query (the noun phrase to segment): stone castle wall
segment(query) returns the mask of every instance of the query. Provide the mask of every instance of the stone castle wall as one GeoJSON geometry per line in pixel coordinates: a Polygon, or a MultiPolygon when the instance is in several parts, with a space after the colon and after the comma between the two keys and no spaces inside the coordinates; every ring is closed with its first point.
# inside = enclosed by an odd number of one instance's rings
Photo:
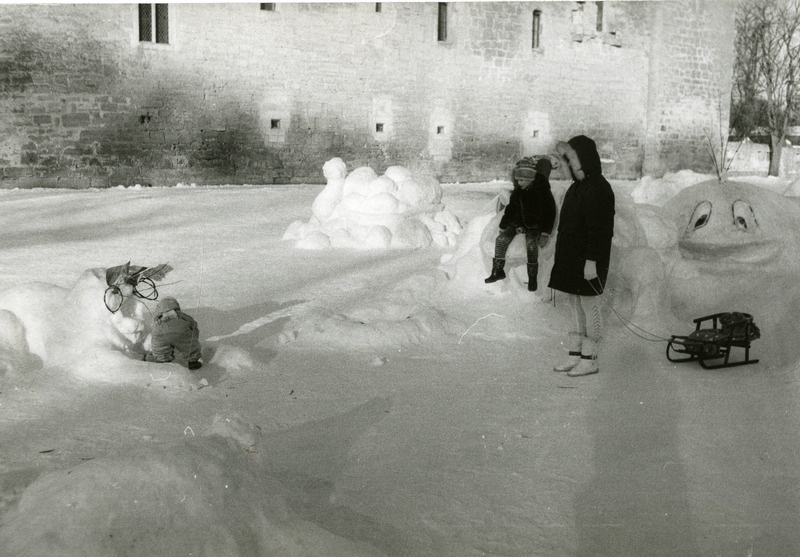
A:
{"type": "Polygon", "coordinates": [[[733,17],[713,2],[460,2],[447,4],[448,33],[445,41],[437,40],[438,3],[381,3],[345,3],[275,4],[275,10],[261,10],[259,4],[169,4],[169,45],[139,41],[137,4],[0,4],[0,186],[108,187],[120,184],[321,183],[324,160],[341,156],[351,169],[366,164],[379,171],[396,164],[429,170],[443,181],[477,181],[506,178],[512,162],[521,155],[552,152],[555,142],[583,132],[597,141],[608,177],[633,178],[645,173],[688,168],[707,170],[710,161],[697,156],[703,113],[728,98],[733,17]],[[533,11],[541,11],[540,48],[532,48],[533,11]],[[602,30],[597,31],[598,5],[602,11],[602,30]]]}

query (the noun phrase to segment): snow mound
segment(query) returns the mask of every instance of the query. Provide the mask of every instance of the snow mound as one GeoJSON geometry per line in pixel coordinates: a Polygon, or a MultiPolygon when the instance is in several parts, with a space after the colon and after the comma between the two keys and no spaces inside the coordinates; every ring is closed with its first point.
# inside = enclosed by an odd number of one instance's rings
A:
{"type": "MultiPolygon", "coordinates": [[[[499,223],[503,216],[503,209],[510,197],[510,191],[502,191],[489,203],[484,213],[472,218],[461,233],[453,253],[444,255],[440,262],[440,268],[447,275],[451,282],[451,289],[458,290],[464,296],[483,296],[488,291],[512,289],[516,291],[527,291],[527,256],[524,234],[517,234],[507,248],[505,271],[509,278],[488,285],[483,282],[490,272],[495,251],[495,243],[499,230],[499,223]]],[[[554,233],[547,245],[539,250],[539,271],[538,280],[541,292],[544,293],[553,259],[555,240],[555,226],[554,233]]]]}
{"type": "Polygon", "coordinates": [[[358,167],[348,174],[346,164],[338,157],[324,163],[323,171],[328,183],[312,204],[312,217],[308,223],[297,221],[291,223],[283,235],[283,240],[293,240],[296,248],[318,250],[333,248],[363,249],[420,248],[433,245],[444,248],[454,246],[461,227],[458,218],[445,209],[441,201],[442,193],[440,184],[432,177],[413,173],[402,166],[391,166],[380,177],[370,167],[358,167]]]}
{"type": "Polygon", "coordinates": [[[246,350],[242,348],[224,344],[220,344],[215,349],[212,357],[209,362],[209,364],[218,366],[231,373],[253,370],[255,365],[252,355],[246,350]]]}
{"type": "Polygon", "coordinates": [[[315,346],[337,347],[356,351],[419,344],[432,336],[447,332],[452,326],[451,320],[439,309],[433,306],[434,291],[439,286],[436,274],[412,276],[385,293],[381,293],[371,300],[360,299],[356,305],[344,304],[340,306],[317,306],[302,314],[296,315],[285,325],[280,337],[287,342],[295,342],[306,347],[309,343],[315,346]]]}
{"type": "Polygon", "coordinates": [[[17,507],[5,515],[0,532],[0,547],[4,556],[56,555],[67,557],[87,555],[216,555],[223,556],[272,555],[379,555],[379,551],[367,544],[346,539],[301,518],[293,509],[287,489],[271,475],[265,457],[268,447],[261,447],[259,429],[238,419],[217,416],[208,435],[196,437],[189,433],[184,441],[172,444],[162,443],[138,447],[125,455],[100,458],[41,476],[25,490],[17,507]]]}
{"type": "Polygon", "coordinates": [[[679,192],[684,189],[695,184],[712,179],[711,175],[697,173],[691,170],[681,170],[675,173],[667,173],[662,178],[658,179],[649,176],[645,176],[641,179],[641,183],[632,191],[631,195],[636,203],[648,204],[662,206],[679,192]]]}

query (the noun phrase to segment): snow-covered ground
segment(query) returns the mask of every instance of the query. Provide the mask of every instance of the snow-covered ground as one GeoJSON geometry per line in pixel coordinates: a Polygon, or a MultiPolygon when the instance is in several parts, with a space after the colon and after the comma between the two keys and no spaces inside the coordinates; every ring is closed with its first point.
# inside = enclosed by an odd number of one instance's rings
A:
{"type": "MultiPolygon", "coordinates": [[[[568,322],[563,299],[545,289],[529,294],[519,268],[505,281],[485,286],[498,205],[510,183],[442,184],[395,170],[379,176],[363,171],[359,182],[328,172],[329,185],[249,186],[0,191],[0,556],[143,555],[800,555],[800,419],[796,341],[800,263],[800,187],[780,180],[750,179],[751,186],[694,184],[712,178],[685,171],[657,179],[613,183],[617,199],[615,246],[599,375],[575,379],[553,372],[568,322]],[[200,324],[205,366],[193,374],[184,363],[154,364],[133,359],[147,344],[149,317],[157,302],[128,298],[114,315],[103,306],[105,268],[128,263],[174,267],[157,285],[160,296],[173,295],[200,324]],[[752,344],[756,364],[713,371],[666,361],[664,338],[692,331],[692,318],[717,310],[751,312],[763,335],[752,344]]],[[[543,252],[539,285],[546,284],[553,241],[543,252]]],[[[558,202],[568,184],[557,179],[552,186],[558,202]]]]}

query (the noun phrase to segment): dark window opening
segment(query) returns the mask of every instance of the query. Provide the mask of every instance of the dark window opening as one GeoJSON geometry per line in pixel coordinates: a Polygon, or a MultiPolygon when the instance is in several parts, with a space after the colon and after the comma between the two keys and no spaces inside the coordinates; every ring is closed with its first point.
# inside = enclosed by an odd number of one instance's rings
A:
{"type": "Polygon", "coordinates": [[[380,133],[384,131],[384,124],[382,123],[376,123],[376,132],[380,133]]]}
{"type": "Polygon", "coordinates": [[[168,12],[168,4],[156,4],[156,43],[169,44],[168,12]]]}
{"type": "Polygon", "coordinates": [[[541,11],[536,9],[533,13],[532,30],[532,48],[536,49],[540,48],[541,28],[541,11]]]}
{"type": "Polygon", "coordinates": [[[596,4],[597,11],[596,24],[596,31],[601,32],[603,31],[603,1],[597,1],[596,4]]]}
{"type": "Polygon", "coordinates": [[[271,119],[270,124],[270,128],[273,129],[280,129],[281,127],[281,123],[280,119],[271,119]]]}
{"type": "Polygon", "coordinates": [[[275,3],[260,3],[260,10],[265,11],[275,11],[275,3]]]}
{"type": "Polygon", "coordinates": [[[168,4],[138,4],[139,16],[139,42],[154,42],[162,44],[169,44],[169,27],[168,4]],[[152,9],[155,5],[155,10],[152,9]]]}
{"type": "Polygon", "coordinates": [[[443,135],[445,132],[445,127],[443,126],[437,126],[437,134],[439,135],[443,135]]]}
{"type": "Polygon", "coordinates": [[[448,31],[447,26],[448,4],[443,2],[438,4],[438,15],[437,38],[439,42],[443,42],[447,40],[448,31]]]}
{"type": "Polygon", "coordinates": [[[148,42],[152,41],[152,6],[149,4],[139,4],[139,42],[148,42]]]}
{"type": "Polygon", "coordinates": [[[375,4],[375,12],[377,13],[381,13],[382,11],[382,3],[379,2],[375,4]]]}

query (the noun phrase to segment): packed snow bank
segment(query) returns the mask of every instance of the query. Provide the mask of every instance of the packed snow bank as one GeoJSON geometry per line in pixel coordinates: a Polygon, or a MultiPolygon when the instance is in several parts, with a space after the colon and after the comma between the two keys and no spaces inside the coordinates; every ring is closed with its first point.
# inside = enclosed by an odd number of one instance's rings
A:
{"type": "Polygon", "coordinates": [[[432,177],[414,173],[401,166],[391,166],[380,177],[370,167],[359,167],[348,174],[345,163],[338,157],[326,162],[322,170],[328,183],[312,204],[312,217],[308,223],[294,221],[284,233],[283,240],[294,240],[296,247],[307,249],[346,248],[366,249],[417,248],[433,245],[444,247],[453,246],[461,227],[457,218],[445,209],[441,201],[442,192],[439,183],[432,177]]]}

